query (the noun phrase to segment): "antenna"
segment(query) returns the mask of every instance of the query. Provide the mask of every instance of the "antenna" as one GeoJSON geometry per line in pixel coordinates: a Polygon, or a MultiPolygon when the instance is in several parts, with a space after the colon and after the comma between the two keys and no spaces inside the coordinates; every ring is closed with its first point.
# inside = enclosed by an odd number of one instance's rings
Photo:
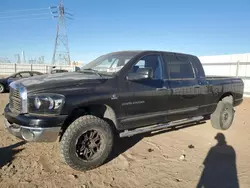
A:
{"type": "Polygon", "coordinates": [[[53,65],[57,64],[62,65],[70,65],[70,56],[68,43],[68,39],[66,27],[66,18],[72,19],[69,17],[73,15],[71,13],[69,16],[69,13],[65,11],[63,0],[60,0],[59,2],[59,6],[52,6],[50,7],[51,13],[52,14],[54,18],[58,18],[58,19],[55,42],[53,55],[52,62],[53,65]]]}

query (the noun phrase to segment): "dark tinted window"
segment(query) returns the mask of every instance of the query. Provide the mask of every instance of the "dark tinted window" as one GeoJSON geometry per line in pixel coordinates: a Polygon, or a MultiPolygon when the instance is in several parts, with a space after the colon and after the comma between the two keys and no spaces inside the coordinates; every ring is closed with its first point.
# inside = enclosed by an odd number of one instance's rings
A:
{"type": "Polygon", "coordinates": [[[177,56],[176,54],[177,60],[182,61],[188,61],[188,56],[186,55],[178,54],[177,56]]]}
{"type": "Polygon", "coordinates": [[[168,53],[164,53],[164,57],[166,62],[176,61],[177,59],[176,55],[174,54],[168,53]]]}
{"type": "Polygon", "coordinates": [[[200,77],[201,78],[205,78],[205,74],[204,70],[200,61],[197,57],[192,57],[191,62],[195,63],[196,70],[200,77]]]}
{"type": "Polygon", "coordinates": [[[195,78],[194,72],[192,66],[192,65],[189,61],[185,61],[177,60],[178,61],[174,61],[168,62],[168,70],[170,79],[182,79],[195,78]]]}
{"type": "Polygon", "coordinates": [[[158,55],[149,55],[142,57],[132,68],[130,72],[131,72],[135,73],[140,71],[140,69],[151,69],[152,71],[152,78],[157,79],[161,79],[162,77],[162,66],[161,57],[158,55]]]}

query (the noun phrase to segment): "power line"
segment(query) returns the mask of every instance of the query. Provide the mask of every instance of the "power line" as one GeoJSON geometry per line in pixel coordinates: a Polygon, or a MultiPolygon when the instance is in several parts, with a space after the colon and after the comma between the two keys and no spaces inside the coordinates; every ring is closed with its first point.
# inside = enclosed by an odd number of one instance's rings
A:
{"type": "Polygon", "coordinates": [[[7,21],[0,22],[0,24],[7,23],[14,21],[19,21],[32,20],[46,19],[51,19],[51,17],[36,17],[38,18],[33,17],[32,19],[32,17],[30,18],[16,19],[11,19],[7,21]]]}
{"type": "Polygon", "coordinates": [[[73,14],[73,13],[70,9],[66,8],[65,7],[66,12],[71,13],[69,14],[73,14]]]}
{"type": "Polygon", "coordinates": [[[9,10],[0,12],[0,14],[12,13],[16,12],[20,12],[33,11],[44,10],[48,10],[50,7],[46,8],[41,8],[31,9],[27,9],[13,10],[9,10]]]}
{"type": "Polygon", "coordinates": [[[11,18],[20,18],[30,16],[35,16],[46,15],[50,15],[50,13],[43,13],[39,14],[30,14],[26,15],[14,16],[9,16],[1,17],[0,15],[0,19],[5,19],[8,18],[6,19],[11,18]]]}

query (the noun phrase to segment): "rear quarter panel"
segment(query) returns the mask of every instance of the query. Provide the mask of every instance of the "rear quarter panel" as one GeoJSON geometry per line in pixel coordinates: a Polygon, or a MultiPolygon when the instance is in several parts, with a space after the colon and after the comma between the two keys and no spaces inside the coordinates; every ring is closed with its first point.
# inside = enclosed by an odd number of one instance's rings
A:
{"type": "Polygon", "coordinates": [[[206,81],[207,79],[208,86],[210,90],[211,95],[210,96],[210,102],[212,103],[216,103],[224,96],[228,94],[231,94],[233,97],[235,106],[237,103],[237,101],[239,101],[243,99],[244,89],[244,84],[242,80],[243,79],[238,78],[226,77],[207,77],[206,81]]]}

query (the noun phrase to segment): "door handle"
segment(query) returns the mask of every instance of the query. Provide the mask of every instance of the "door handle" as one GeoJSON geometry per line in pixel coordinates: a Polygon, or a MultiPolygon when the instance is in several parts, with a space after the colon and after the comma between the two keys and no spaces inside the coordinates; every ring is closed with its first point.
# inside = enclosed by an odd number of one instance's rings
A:
{"type": "Polygon", "coordinates": [[[194,88],[200,88],[202,86],[196,85],[194,86],[192,87],[194,88]]]}
{"type": "Polygon", "coordinates": [[[163,87],[161,88],[156,88],[156,91],[160,91],[167,90],[169,88],[163,87]]]}

